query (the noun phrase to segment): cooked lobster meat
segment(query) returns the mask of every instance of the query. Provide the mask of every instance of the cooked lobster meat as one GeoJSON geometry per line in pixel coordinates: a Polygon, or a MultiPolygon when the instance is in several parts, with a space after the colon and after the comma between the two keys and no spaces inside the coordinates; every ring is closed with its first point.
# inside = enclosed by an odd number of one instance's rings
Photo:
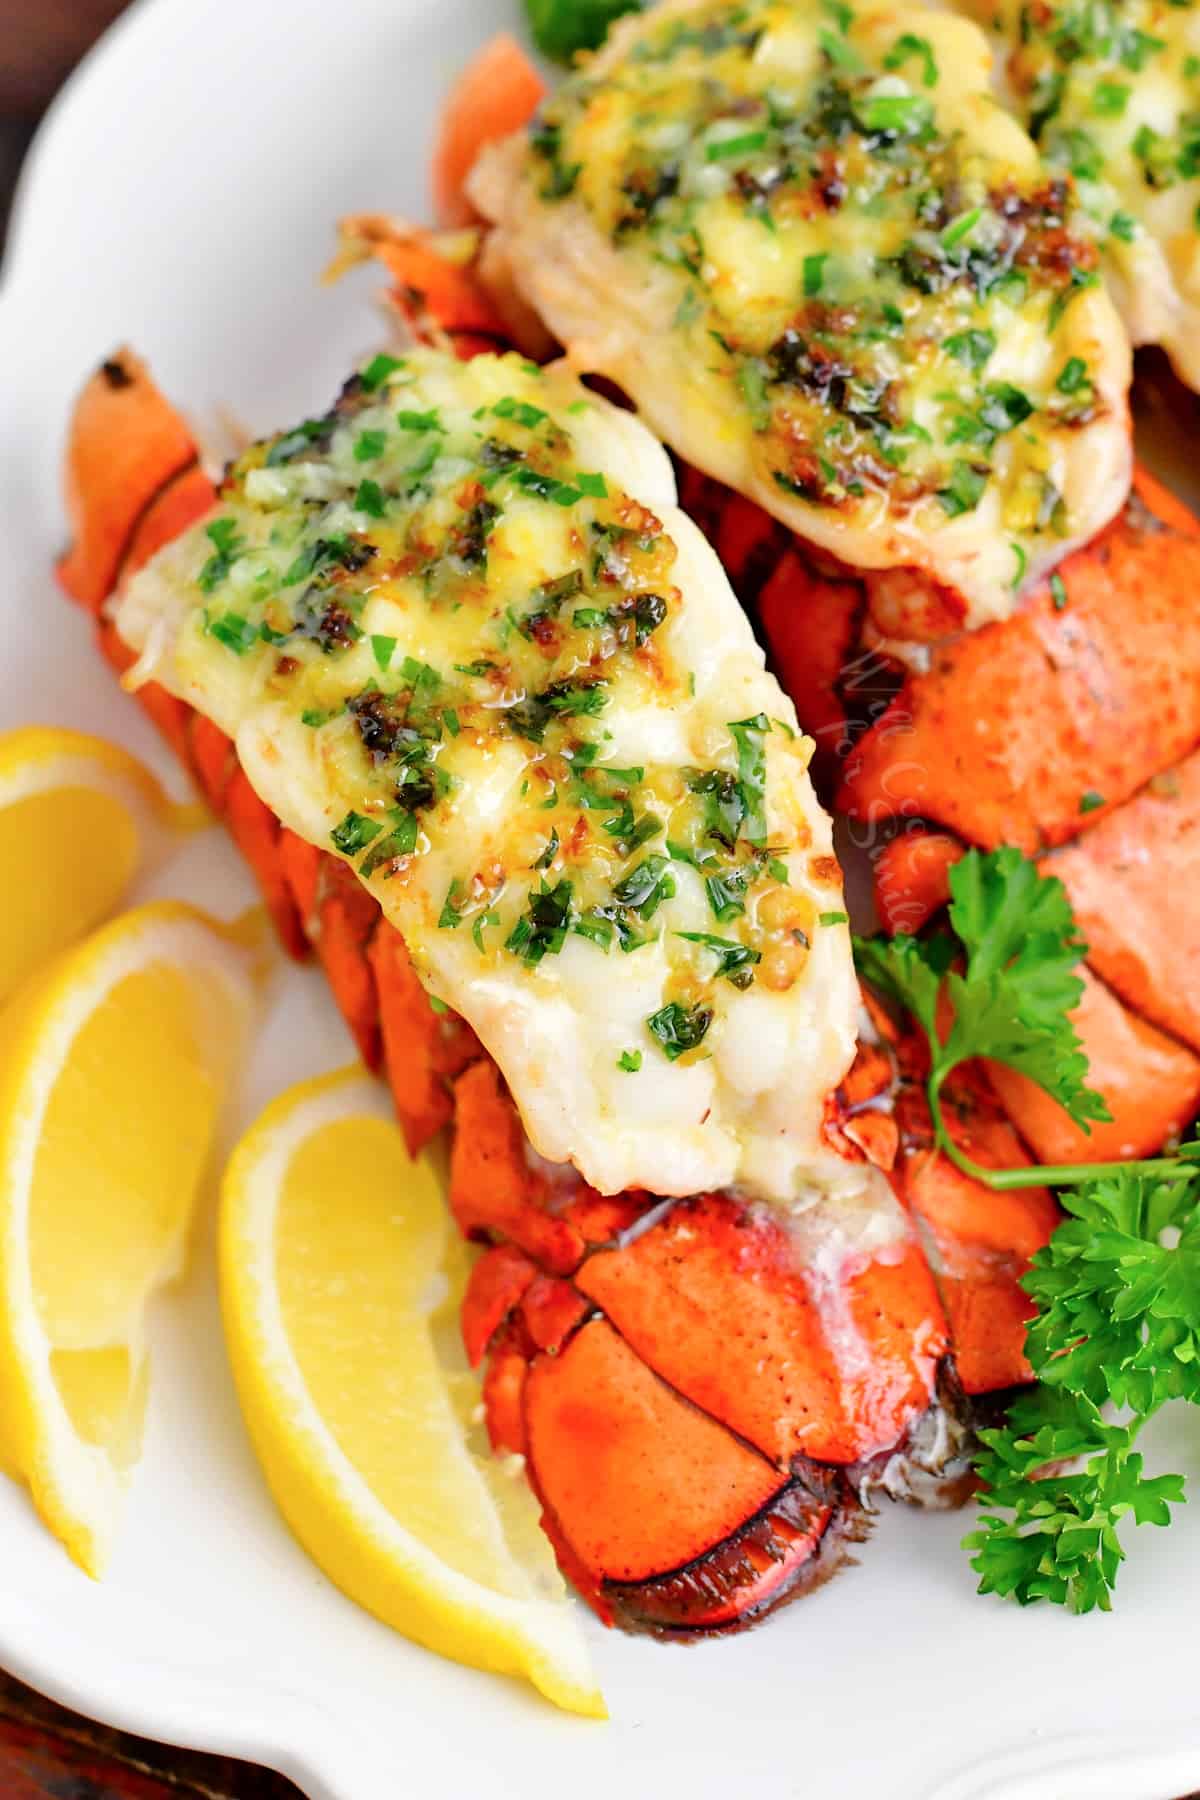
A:
{"type": "Polygon", "coordinates": [[[1074,1020],[1114,1120],[1083,1133],[1045,1094],[1009,1071],[992,1071],[993,1090],[1040,1162],[1080,1162],[1150,1154],[1187,1125],[1200,1105],[1200,1035],[1195,976],[1200,940],[1187,895],[1200,872],[1197,749],[1200,744],[1200,648],[1190,596],[1200,575],[1200,523],[1142,469],[1121,515],[1090,545],[1075,552],[1014,617],[932,649],[924,669],[903,671],[864,646],[860,634],[867,601],[858,583],[822,578],[762,511],[693,477],[684,492],[711,533],[745,601],[753,608],[804,726],[824,745],[818,766],[853,837],[874,855],[876,909],[887,930],[917,931],[947,899],[947,871],[968,843],[987,848],[1013,842],[1063,880],[1089,948],[1085,992],[1074,1020]],[[827,654],[810,659],[798,634],[822,620],[827,654]]]}
{"type": "Polygon", "coordinates": [[[1020,594],[1116,514],[1128,483],[1128,342],[1098,274],[1099,254],[1069,175],[1044,165],[1026,134],[991,98],[988,43],[968,20],[918,7],[827,8],[812,0],[669,0],[616,24],[605,46],[543,104],[529,129],[483,151],[467,191],[495,228],[487,250],[566,348],[573,365],[616,381],[663,438],[690,463],[751,498],[825,556],[863,571],[875,633],[884,639],[932,639],[1011,614],[1020,594]]]}
{"type": "Polygon", "coordinates": [[[996,34],[1003,100],[1025,124],[1049,168],[1074,176],[1108,283],[1134,344],[1163,344],[1181,380],[1200,388],[1200,236],[1195,215],[1200,156],[1200,40],[1193,7],[1164,0],[1131,0],[1091,11],[1070,0],[1042,0],[1034,7],[1017,0],[961,0],[961,8],[996,34]]]}
{"type": "MultiPolygon", "coordinates": [[[[1177,603],[1194,577],[1200,528],[1188,510],[1143,468],[1136,469],[1123,509],[1105,531],[1030,590],[1017,618],[923,651],[881,641],[869,580],[814,553],[763,507],[684,465],[681,476],[683,503],[702,525],[758,623],[803,726],[816,740],[814,771],[848,821],[852,839],[873,849],[878,917],[891,930],[915,930],[946,898],[946,873],[965,840],[985,847],[1012,842],[1032,853],[1059,846],[1045,868],[1065,881],[1098,977],[1084,992],[1091,1051],[1110,1094],[1126,1092],[1114,1127],[1089,1139],[1091,1159],[1152,1149],[1194,1111],[1192,1061],[1171,1038],[1197,1049],[1194,934],[1181,929],[1176,886],[1158,879],[1162,866],[1179,871],[1184,886],[1197,869],[1194,750],[1200,739],[1200,705],[1191,607],[1177,603]],[[1054,721],[1046,733],[1028,730],[1030,716],[1054,721]]],[[[1017,1088],[1039,1126],[1042,1154],[1083,1154],[1078,1131],[1061,1135],[1057,1108],[1017,1088]]],[[[1170,30],[1161,46],[1144,45],[1145,55],[1175,57],[1170,30]]],[[[1093,51],[1117,54],[1119,34],[1093,51]]]]}
{"type": "MultiPolygon", "coordinates": [[[[835,1567],[843,1544],[862,1532],[862,1495],[873,1486],[933,1500],[962,1492],[964,1388],[982,1394],[1026,1374],[1019,1349],[1027,1304],[1016,1283],[1030,1250],[1049,1233],[1054,1209],[1045,1196],[1024,1197],[1013,1242],[998,1249],[968,1195],[936,1201],[927,1151],[913,1139],[897,1197],[881,1172],[894,1158],[905,1093],[904,1045],[881,1014],[851,1067],[822,1089],[820,1168],[840,1166],[850,1180],[811,1181],[790,1208],[710,1190],[668,1201],[639,1187],[604,1195],[567,1162],[549,1162],[533,1149],[518,1110],[524,1070],[509,1084],[465,1021],[430,998],[403,933],[383,909],[379,881],[363,881],[348,859],[283,825],[261,793],[263,748],[162,686],[142,663],[133,690],[236,836],[292,953],[315,947],[364,1058],[387,1075],[409,1144],[415,1151],[448,1122],[452,1129],[451,1205],[465,1233],[485,1245],[463,1313],[471,1357],[487,1359],[483,1403],[494,1444],[524,1456],[563,1566],[603,1618],[674,1636],[745,1625],[835,1567]],[[951,1347],[946,1308],[961,1322],[961,1336],[951,1347]],[[940,1292],[925,1245],[947,1272],[940,1292]]],[[[196,563],[195,527],[233,515],[237,485],[251,469],[273,469],[265,446],[242,459],[230,490],[218,496],[192,455],[179,457],[180,422],[137,361],[126,354],[96,376],[81,401],[69,453],[75,545],[59,570],[70,592],[96,613],[101,649],[128,680],[137,655],[116,624],[196,563]],[[105,440],[139,439],[138,484],[90,484],[105,440]]],[[[208,537],[209,556],[228,556],[238,540],[226,530],[208,537]]],[[[238,682],[242,660],[221,638],[238,682]]]]}
{"type": "Polygon", "coordinates": [[[215,515],[185,532],[127,584],[113,617],[118,634],[139,655],[136,671],[190,702],[235,743],[245,778],[290,831],[343,857],[400,931],[427,989],[469,1023],[506,1074],[535,1149],[609,1192],[641,1184],[666,1195],[738,1184],[786,1205],[815,1183],[862,1187],[861,1174],[830,1150],[821,1133],[824,1101],[853,1056],[855,992],[838,865],[806,772],[808,751],[712,552],[676,505],[668,460],[634,417],[587,393],[566,374],[483,353],[466,362],[418,348],[403,359],[377,358],[324,417],[249,450],[226,475],[215,515]]]}

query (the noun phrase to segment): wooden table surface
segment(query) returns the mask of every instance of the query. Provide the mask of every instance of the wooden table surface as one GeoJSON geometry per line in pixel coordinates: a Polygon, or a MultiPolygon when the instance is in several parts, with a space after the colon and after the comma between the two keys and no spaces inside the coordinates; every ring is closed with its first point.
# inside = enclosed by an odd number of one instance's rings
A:
{"type": "MultiPolygon", "coordinates": [[[[0,1800],[300,1800],[299,1790],[284,1778],[229,1759],[212,1757],[152,1744],[70,1713],[0,1672],[0,1800]]],[[[13,185],[38,118],[58,85],[99,32],[120,12],[126,0],[0,0],[0,247],[13,185]]]]}
{"type": "Polygon", "coordinates": [[[281,1777],[229,1759],[206,1756],[149,1743],[71,1714],[6,1675],[0,1674],[0,1800],[300,1800],[299,1790],[281,1777]]]}

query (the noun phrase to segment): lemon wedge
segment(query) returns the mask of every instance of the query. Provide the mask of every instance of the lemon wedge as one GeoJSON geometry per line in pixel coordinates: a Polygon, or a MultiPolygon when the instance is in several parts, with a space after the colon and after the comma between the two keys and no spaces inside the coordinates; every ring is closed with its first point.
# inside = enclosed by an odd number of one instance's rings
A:
{"type": "Polygon", "coordinates": [[[110,743],[69,730],[34,726],[0,734],[0,871],[0,1002],[53,955],[70,946],[117,909],[134,878],[185,809],[173,807],[156,780],[134,757],[110,743]]]}
{"type": "Polygon", "coordinates": [[[458,1348],[457,1309],[470,1258],[449,1218],[437,1176],[427,1156],[411,1162],[381,1089],[359,1071],[351,1070],[292,1088],[269,1108],[236,1149],[223,1183],[219,1255],[227,1341],[248,1429],[275,1497],[296,1537],[343,1592],[405,1635],[448,1657],[484,1669],[525,1676],[555,1704],[589,1716],[605,1717],[577,1617],[569,1604],[522,1473],[490,1457],[473,1421],[480,1391],[458,1348]]]}
{"type": "Polygon", "coordinates": [[[224,1095],[240,1061],[253,1011],[255,956],[239,937],[182,903],[162,902],[129,912],[59,959],[18,993],[0,1014],[0,1466],[27,1483],[44,1520],[88,1574],[100,1574],[112,1546],[132,1466],[138,1456],[147,1380],[144,1326],[148,1297],[183,1268],[196,1192],[202,1184],[224,1095]]]}

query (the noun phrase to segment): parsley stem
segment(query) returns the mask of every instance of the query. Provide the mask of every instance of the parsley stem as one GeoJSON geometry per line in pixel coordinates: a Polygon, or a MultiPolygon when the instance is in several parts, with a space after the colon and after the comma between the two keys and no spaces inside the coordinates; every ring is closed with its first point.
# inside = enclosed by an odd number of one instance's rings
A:
{"type": "Polygon", "coordinates": [[[958,1065],[956,1061],[934,1068],[927,1083],[927,1097],[939,1149],[965,1174],[994,1191],[1007,1191],[1042,1186],[1056,1187],[1080,1185],[1113,1174],[1189,1178],[1194,1177],[1195,1163],[1179,1157],[1162,1157],[1145,1160],[1052,1165],[1034,1164],[1012,1168],[997,1169],[978,1164],[956,1144],[946,1124],[940,1097],[940,1087],[958,1065]]]}

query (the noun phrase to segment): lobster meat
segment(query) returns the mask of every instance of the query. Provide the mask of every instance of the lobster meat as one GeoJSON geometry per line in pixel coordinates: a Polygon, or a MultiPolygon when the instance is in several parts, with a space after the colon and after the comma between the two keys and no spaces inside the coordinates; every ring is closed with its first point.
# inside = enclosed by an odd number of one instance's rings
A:
{"type": "Polygon", "coordinates": [[[1144,469],[1137,469],[1127,506],[1092,544],[1074,553],[1013,618],[932,648],[926,668],[905,670],[862,642],[865,594],[847,573],[828,579],[752,504],[693,475],[684,489],[690,505],[712,534],[744,602],[753,609],[802,723],[823,748],[817,766],[854,839],[873,853],[876,912],[887,930],[918,931],[948,898],[948,871],[965,846],[1015,843],[1063,881],[1089,948],[1084,995],[1074,1021],[1114,1120],[1084,1134],[1040,1090],[1008,1071],[992,1071],[992,1083],[1022,1135],[1042,1162],[1091,1161],[1150,1154],[1188,1123],[1200,1104],[1200,1026],[1196,981],[1200,940],[1191,909],[1178,903],[1197,871],[1200,846],[1200,639],[1191,607],[1177,601],[1200,575],[1200,523],[1144,469]],[[827,662],[805,655],[810,610],[832,624],[827,662]],[[1045,734],[1030,731],[1030,718],[1054,722],[1045,734]]]}
{"type": "MultiPolygon", "coordinates": [[[[450,1203],[464,1233],[484,1245],[464,1303],[464,1336],[473,1362],[485,1361],[484,1404],[493,1445],[524,1457],[562,1566],[603,1619],[678,1637],[741,1627],[825,1576],[864,1529],[863,1498],[874,1487],[927,1500],[957,1498],[965,1490],[968,1396],[994,1392],[1027,1374],[1020,1348],[1028,1305],[1017,1284],[1029,1256],[1054,1228],[1055,1205],[1041,1189],[1009,1198],[998,1217],[922,1139],[914,1048],[872,1007],[858,1059],[827,1107],[826,1134],[843,1155],[895,1170],[898,1199],[881,1181],[873,1207],[849,1221],[829,1197],[793,1220],[725,1193],[664,1202],[638,1191],[602,1196],[569,1169],[534,1156],[499,1072],[463,1021],[430,1004],[399,934],[346,864],[282,827],[254,790],[228,737],[203,715],[150,680],[135,695],[236,838],[290,955],[317,954],[365,1063],[387,1075],[408,1145],[415,1153],[447,1124],[452,1132],[450,1203]]],[[[120,674],[133,662],[106,605],[140,564],[213,506],[215,494],[180,419],[128,352],[105,363],[81,397],[67,455],[74,542],[58,573],[69,594],[95,614],[101,652],[120,674]],[[122,445],[137,478],[97,482],[106,444],[122,445]]],[[[981,1159],[1021,1155],[993,1101],[964,1089],[953,1099],[956,1125],[981,1159]]],[[[411,263],[401,302],[418,304],[411,263]]]]}
{"type": "MultiPolygon", "coordinates": [[[[976,1163],[999,1167],[1149,1154],[1186,1125],[1200,1104],[1196,931],[1176,895],[1196,873],[1200,716],[1192,613],[1175,599],[1195,579],[1200,529],[1187,511],[1141,469],[1118,516],[1032,588],[1015,615],[956,638],[962,615],[926,585],[872,579],[801,542],[757,503],[684,466],[683,500],[715,544],[819,750],[814,766],[851,834],[873,853],[877,914],[887,930],[918,931],[947,900],[949,869],[968,845],[1018,844],[1064,881],[1090,949],[1076,1025],[1113,1119],[1086,1136],[1035,1086],[1004,1069],[960,1069],[943,1096],[950,1133],[976,1163]],[[1030,716],[1053,721],[1039,738],[1027,729],[1030,716]]],[[[949,1356],[940,1374],[941,1407],[908,1416],[905,1471],[897,1455],[868,1451],[867,1410],[844,1407],[815,1360],[795,1360],[795,1251],[722,1195],[605,1217],[606,1241],[591,1237],[593,1196],[578,1215],[583,1241],[568,1270],[513,1238],[511,1220],[458,1211],[470,1231],[500,1240],[480,1260],[463,1319],[472,1357],[489,1356],[484,1395],[494,1444],[524,1454],[563,1566],[603,1616],[670,1635],[744,1624],[824,1573],[855,1526],[856,1498],[882,1470],[909,1481],[931,1432],[968,1417],[963,1404],[1025,1381],[1023,1271],[1057,1224],[1057,1205],[1046,1187],[993,1193],[937,1152],[924,1094],[925,1050],[866,995],[860,1057],[839,1091],[828,1130],[888,1169],[914,1235],[902,1261],[934,1271],[940,1313],[925,1317],[949,1356]],[[638,1401],[647,1368],[793,1478],[750,1515],[747,1489],[741,1525],[669,1575],[664,1521],[683,1512],[654,1405],[638,1401]],[[715,1375],[695,1348],[718,1337],[734,1358],[715,1375]],[[795,1414],[796,1367],[804,1368],[804,1419],[795,1414]],[[747,1335],[771,1356],[741,1360],[747,1335]]],[[[409,325],[428,316],[421,265],[433,242],[383,229],[375,246],[398,279],[393,303],[409,325]]],[[[506,245],[485,237],[474,291],[512,311],[506,245]]],[[[517,1187],[540,1184],[519,1162],[519,1127],[493,1083],[485,1097],[517,1187]]],[[[472,1137],[456,1138],[456,1209],[471,1186],[472,1137]]],[[[895,1396],[904,1386],[880,1339],[878,1373],[895,1396]]],[[[942,1454],[942,1493],[952,1494],[960,1465],[942,1454]]],[[[485,1063],[463,1081],[485,1088],[485,1063]]]]}

